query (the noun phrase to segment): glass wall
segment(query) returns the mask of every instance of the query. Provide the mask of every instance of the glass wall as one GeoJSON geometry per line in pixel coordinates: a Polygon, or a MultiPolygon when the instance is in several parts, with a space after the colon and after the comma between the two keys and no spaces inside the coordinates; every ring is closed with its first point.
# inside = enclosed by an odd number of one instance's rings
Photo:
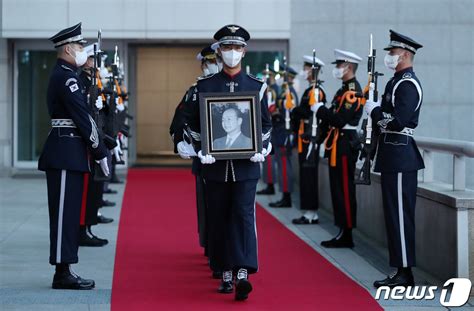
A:
{"type": "Polygon", "coordinates": [[[19,50],[17,57],[18,72],[17,93],[18,102],[17,117],[17,136],[18,140],[17,161],[37,161],[50,128],[50,120],[47,109],[46,96],[48,82],[51,71],[56,61],[56,52],[52,51],[41,51],[19,50]]]}
{"type": "Polygon", "coordinates": [[[278,60],[281,66],[283,59],[283,52],[275,51],[247,51],[244,58],[242,62],[243,66],[243,70],[246,70],[247,66],[249,66],[250,72],[252,75],[256,76],[262,73],[266,66],[266,64],[269,64],[271,70],[273,68],[275,60],[278,60]]]}

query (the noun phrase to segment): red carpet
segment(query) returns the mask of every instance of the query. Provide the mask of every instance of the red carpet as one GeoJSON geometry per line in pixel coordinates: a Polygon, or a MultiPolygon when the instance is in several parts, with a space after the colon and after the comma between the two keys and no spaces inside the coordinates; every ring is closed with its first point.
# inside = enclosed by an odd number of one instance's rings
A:
{"type": "Polygon", "coordinates": [[[261,207],[257,208],[257,221],[259,248],[260,272],[250,277],[254,290],[246,302],[235,302],[232,295],[217,294],[216,290],[219,281],[211,279],[211,274],[198,242],[195,200],[194,179],[189,170],[167,169],[130,169],[121,213],[112,294],[112,310],[253,310],[382,310],[369,293],[346,276],[281,224],[261,207]]]}

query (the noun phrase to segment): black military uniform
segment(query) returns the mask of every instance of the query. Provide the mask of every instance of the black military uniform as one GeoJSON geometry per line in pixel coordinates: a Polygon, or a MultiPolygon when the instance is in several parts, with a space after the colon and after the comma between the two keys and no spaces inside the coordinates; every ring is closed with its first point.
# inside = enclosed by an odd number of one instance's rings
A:
{"type": "MultiPolygon", "coordinates": [[[[288,82],[284,84],[278,96],[276,103],[276,109],[271,112],[273,129],[272,134],[272,144],[274,148],[273,164],[277,169],[277,178],[282,198],[278,201],[269,203],[269,207],[284,208],[292,207],[291,194],[293,191],[293,174],[292,151],[295,144],[295,136],[291,128],[291,118],[290,120],[289,129],[286,128],[286,109],[285,105],[286,101],[286,91],[288,86],[294,105],[297,105],[299,100],[296,91],[293,86],[293,82],[288,82]]],[[[293,79],[298,73],[292,68],[288,66],[286,72],[289,78],[289,79],[293,79]]]]}
{"type": "MultiPolygon", "coordinates": [[[[47,94],[48,109],[51,119],[52,127],[39,160],[39,170],[45,171],[47,179],[50,228],[50,264],[56,265],[56,272],[53,282],[53,288],[90,289],[94,287],[94,281],[82,279],[70,271],[69,264],[78,263],[78,243],[79,225],[84,178],[84,174],[90,172],[89,155],[98,160],[106,157],[107,151],[99,137],[96,125],[90,114],[90,110],[85,101],[82,85],[76,72],[78,67],[59,57],[50,78],[47,94]]],[[[73,47],[83,43],[81,32],[81,23],[57,33],[51,39],[57,48],[69,44],[73,47]]],[[[76,62],[80,57],[80,52],[75,50],[76,62]]]]}
{"type": "MultiPolygon", "coordinates": [[[[336,93],[332,101],[329,109],[324,106],[319,109],[316,116],[321,119],[324,124],[322,127],[328,126],[328,131],[325,143],[325,155],[329,160],[329,172],[331,191],[331,195],[334,213],[335,225],[340,228],[340,233],[334,238],[328,241],[324,241],[320,244],[325,247],[353,247],[352,233],[352,229],[356,227],[356,210],[357,206],[354,179],[355,167],[360,149],[360,141],[357,132],[357,127],[363,111],[363,110],[354,94],[362,91],[359,83],[355,77],[343,82],[342,86],[336,93]]],[[[335,56],[336,60],[333,64],[345,63],[358,64],[362,59],[354,53],[335,49],[335,56]]]]}
{"type": "MultiPolygon", "coordinates": [[[[91,226],[99,224],[98,211],[101,203],[103,199],[104,183],[103,181],[98,181],[94,180],[94,165],[93,161],[90,165],[91,169],[91,174],[85,174],[85,185],[81,213],[80,226],[80,235],[79,246],[88,246],[99,247],[108,244],[108,240],[99,238],[92,233],[91,226]]],[[[86,102],[89,103],[88,96],[92,81],[91,75],[92,75],[93,68],[82,68],[79,75],[81,83],[84,88],[83,94],[84,93],[86,102]]],[[[89,58],[93,57],[93,47],[89,46],[84,49],[90,54],[89,58]]],[[[102,222],[110,222],[114,219],[107,218],[102,216],[102,222]]],[[[99,135],[101,131],[99,127],[99,135]]]]}
{"type": "MultiPolygon", "coordinates": [[[[205,184],[201,174],[201,163],[198,157],[192,157],[192,172],[195,177],[196,183],[197,222],[198,224],[199,243],[205,250],[205,255],[208,256],[207,216],[207,212],[205,194],[205,184]]],[[[170,134],[174,142],[175,148],[175,153],[178,153],[177,144],[184,141],[183,134],[183,128],[186,123],[186,119],[184,106],[197,84],[193,84],[187,91],[178,105],[175,110],[175,113],[170,128],[170,134]]],[[[202,49],[196,58],[201,62],[201,66],[203,70],[203,75],[197,79],[201,79],[210,74],[215,74],[218,70],[216,62],[216,54],[211,45],[202,49]],[[211,72],[207,65],[212,65],[215,72],[211,72]]],[[[220,278],[219,270],[214,272],[215,276],[220,278]]],[[[191,137],[187,137],[188,143],[192,141],[191,137]]],[[[187,136],[192,134],[188,133],[186,128],[187,136]]]]}
{"type": "MultiPolygon", "coordinates": [[[[254,273],[258,270],[257,243],[255,220],[255,200],[257,180],[260,176],[260,165],[247,159],[238,160],[218,160],[211,164],[202,165],[201,172],[206,184],[209,230],[209,253],[211,269],[215,271],[224,271],[223,278],[219,291],[223,293],[229,293],[233,291],[232,278],[232,271],[237,272],[236,291],[236,300],[245,300],[252,289],[247,277],[247,273],[254,273]]],[[[189,124],[192,130],[197,133],[201,132],[199,106],[199,93],[255,91],[259,92],[262,120],[263,144],[265,149],[269,143],[271,126],[265,93],[266,86],[264,82],[241,71],[232,76],[226,73],[225,69],[216,74],[199,80],[186,106],[189,124]]],[[[245,45],[250,36],[245,29],[237,25],[227,25],[218,31],[213,37],[219,41],[221,52],[225,44],[232,47],[245,45]]],[[[197,153],[201,147],[197,146],[197,153]]],[[[232,69],[241,63],[237,63],[232,69]]],[[[227,58],[223,57],[225,63],[227,58]]]]}
{"type": "MultiPolygon", "coordinates": [[[[412,68],[408,67],[397,71],[387,84],[382,99],[381,106],[373,108],[371,115],[373,122],[380,131],[378,142],[374,171],[381,173],[382,194],[390,261],[390,266],[398,268],[397,274],[384,280],[375,282],[374,286],[412,286],[414,282],[410,267],[416,266],[415,253],[415,212],[417,185],[417,171],[424,168],[424,162],[412,134],[418,124],[423,95],[421,85],[412,68]]],[[[403,49],[413,54],[423,46],[410,38],[390,30],[390,45],[384,50],[403,49]]]]}
{"type": "MultiPolygon", "coordinates": [[[[319,151],[319,146],[323,141],[320,128],[315,139],[312,137],[313,113],[310,108],[310,98],[311,92],[315,92],[312,85],[304,91],[299,106],[292,111],[292,121],[293,131],[297,134],[298,144],[299,175],[300,197],[300,209],[307,212],[302,216],[291,221],[295,224],[317,224],[319,220],[317,213],[319,206],[318,175],[319,151]],[[313,148],[313,152],[308,153],[309,148],[313,148]]],[[[322,81],[317,81],[316,87],[319,89],[319,101],[326,104],[326,96],[322,85],[322,81]]],[[[313,64],[313,56],[304,56],[304,66],[311,68],[313,64]]],[[[315,58],[317,69],[318,71],[325,64],[320,60],[315,58]]]]}
{"type": "MultiPolygon", "coordinates": [[[[275,194],[275,179],[278,175],[277,174],[274,157],[275,157],[274,150],[266,157],[264,163],[262,163],[262,180],[267,186],[263,189],[257,191],[257,195],[271,195],[275,194]]],[[[267,100],[268,108],[271,115],[276,109],[276,103],[277,97],[280,93],[280,87],[275,83],[274,78],[275,72],[270,69],[263,71],[263,75],[267,75],[267,100]]]]}

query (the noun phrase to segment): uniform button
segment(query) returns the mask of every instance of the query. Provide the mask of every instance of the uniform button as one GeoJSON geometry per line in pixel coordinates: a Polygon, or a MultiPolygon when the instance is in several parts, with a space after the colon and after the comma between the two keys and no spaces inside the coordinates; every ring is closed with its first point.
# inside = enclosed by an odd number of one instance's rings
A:
{"type": "Polygon", "coordinates": [[[70,133],[71,138],[73,136],[75,135],[72,133],[70,133]]]}

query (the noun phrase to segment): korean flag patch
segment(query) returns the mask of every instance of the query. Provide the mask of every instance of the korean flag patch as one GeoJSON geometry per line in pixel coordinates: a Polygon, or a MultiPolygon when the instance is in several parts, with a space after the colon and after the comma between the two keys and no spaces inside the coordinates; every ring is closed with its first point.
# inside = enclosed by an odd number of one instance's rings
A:
{"type": "Polygon", "coordinates": [[[69,87],[72,93],[78,90],[79,88],[77,84],[76,83],[70,86],[69,87]]]}

